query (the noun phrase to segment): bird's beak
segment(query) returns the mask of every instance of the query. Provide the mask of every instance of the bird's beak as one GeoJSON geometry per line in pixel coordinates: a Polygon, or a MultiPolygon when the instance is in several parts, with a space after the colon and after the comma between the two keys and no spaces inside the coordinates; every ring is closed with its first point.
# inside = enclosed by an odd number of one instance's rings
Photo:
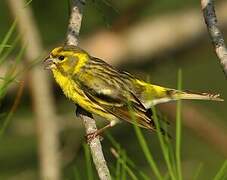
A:
{"type": "Polygon", "coordinates": [[[51,69],[55,67],[56,67],[56,66],[53,59],[49,56],[45,58],[43,62],[44,65],[44,69],[47,70],[51,69]]]}

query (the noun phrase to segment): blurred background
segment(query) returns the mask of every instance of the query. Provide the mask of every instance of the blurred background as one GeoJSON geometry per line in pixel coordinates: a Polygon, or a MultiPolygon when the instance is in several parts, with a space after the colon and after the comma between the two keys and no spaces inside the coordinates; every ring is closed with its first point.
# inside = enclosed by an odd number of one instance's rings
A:
{"type": "MultiPolygon", "coordinates": [[[[0,5],[0,39],[2,43],[16,18],[16,24],[7,43],[5,43],[0,57],[4,59],[4,63],[0,63],[0,86],[4,85],[4,79],[14,63],[14,72],[18,72],[11,83],[7,86],[5,94],[0,97],[0,123],[1,127],[0,144],[0,179],[40,179],[40,173],[50,173],[51,179],[75,179],[79,170],[82,179],[86,179],[86,163],[83,143],[86,143],[84,127],[81,120],[75,117],[75,105],[65,98],[58,86],[54,83],[52,75],[42,69],[42,58],[48,54],[49,50],[64,42],[70,10],[68,1],[41,0],[25,1],[23,5],[17,4],[20,0],[1,0],[0,5]],[[60,174],[57,169],[62,169],[60,174]]],[[[159,85],[175,88],[177,87],[177,71],[182,68],[183,80],[183,88],[188,90],[220,93],[223,99],[227,99],[227,89],[226,80],[222,71],[208,35],[198,0],[187,0],[183,1],[177,0],[124,0],[120,1],[106,0],[88,0],[85,7],[80,37],[80,46],[85,49],[92,55],[98,57],[119,68],[127,71],[143,79],[159,85]]],[[[201,167],[199,179],[211,179],[217,172],[227,156],[227,102],[183,101],[182,120],[182,166],[184,179],[192,179],[197,169],[201,167]]],[[[133,162],[152,179],[153,175],[149,167],[138,143],[132,126],[127,123],[122,123],[108,131],[121,146],[133,162]]],[[[151,151],[158,165],[163,172],[166,168],[156,135],[143,130],[151,151]]],[[[227,1],[218,0],[216,4],[216,11],[223,34],[227,35],[227,1]]],[[[175,102],[158,107],[162,113],[166,115],[170,123],[170,133],[174,138],[175,128],[175,102]]],[[[109,167],[115,166],[116,158],[109,152],[112,145],[108,138],[104,137],[102,144],[105,156],[109,167]]],[[[98,127],[102,127],[106,123],[103,119],[97,118],[98,127]]]]}

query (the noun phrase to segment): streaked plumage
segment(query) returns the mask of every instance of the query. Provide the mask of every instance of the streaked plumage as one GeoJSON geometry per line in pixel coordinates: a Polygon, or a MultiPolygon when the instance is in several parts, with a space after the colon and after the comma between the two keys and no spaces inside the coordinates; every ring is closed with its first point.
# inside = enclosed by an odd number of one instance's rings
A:
{"type": "Polygon", "coordinates": [[[214,95],[206,93],[193,93],[186,91],[185,92],[150,84],[136,78],[129,73],[120,71],[116,69],[102,60],[91,56],[86,51],[74,46],[64,46],[53,49],[50,54],[45,60],[46,68],[51,69],[52,72],[56,81],[60,86],[67,97],[84,109],[91,113],[99,115],[111,121],[114,126],[118,118],[132,123],[131,113],[132,113],[139,126],[153,130],[155,129],[150,110],[151,106],[170,101],[180,99],[195,99],[208,100],[223,101],[219,97],[219,95],[214,95]],[[131,108],[129,113],[129,103],[131,108]]]}

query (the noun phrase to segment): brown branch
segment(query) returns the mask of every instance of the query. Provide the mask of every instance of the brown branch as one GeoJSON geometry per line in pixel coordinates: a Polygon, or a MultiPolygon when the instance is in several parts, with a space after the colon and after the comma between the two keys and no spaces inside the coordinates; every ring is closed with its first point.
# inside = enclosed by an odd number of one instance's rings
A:
{"type": "MultiPolygon", "coordinates": [[[[60,170],[58,146],[58,130],[56,122],[57,117],[55,111],[55,107],[50,85],[51,84],[46,73],[41,66],[35,66],[29,73],[29,89],[32,96],[32,102],[34,107],[34,111],[36,118],[37,129],[38,135],[38,141],[40,164],[40,169],[41,179],[58,180],[60,179],[60,170]]],[[[9,0],[5,2],[7,2],[14,17],[17,18],[18,28],[19,32],[21,36],[22,44],[27,45],[26,48],[25,55],[26,59],[25,66],[30,64],[33,59],[39,58],[43,50],[41,42],[41,38],[37,30],[37,27],[35,23],[31,9],[27,5],[26,9],[24,0],[9,0]]]]}
{"type": "Polygon", "coordinates": [[[207,26],[208,31],[214,47],[215,49],[216,54],[220,61],[220,63],[222,67],[226,77],[227,77],[227,51],[223,36],[218,26],[217,18],[215,12],[214,4],[214,0],[201,0],[201,5],[205,22],[207,26]]]}
{"type": "MultiPolygon", "coordinates": [[[[72,9],[68,27],[67,38],[65,39],[67,39],[66,43],[72,45],[77,46],[78,44],[78,39],[82,18],[82,12],[83,6],[85,3],[85,1],[79,0],[73,0],[72,3],[72,9]]],[[[93,161],[94,163],[100,179],[103,180],[110,180],[111,178],[110,173],[108,168],[102,151],[102,147],[98,136],[89,143],[92,155],[93,161]]],[[[95,132],[97,129],[95,122],[95,120],[93,119],[91,114],[86,112],[80,112],[80,117],[83,121],[85,126],[86,132],[88,134],[95,132]]]]}

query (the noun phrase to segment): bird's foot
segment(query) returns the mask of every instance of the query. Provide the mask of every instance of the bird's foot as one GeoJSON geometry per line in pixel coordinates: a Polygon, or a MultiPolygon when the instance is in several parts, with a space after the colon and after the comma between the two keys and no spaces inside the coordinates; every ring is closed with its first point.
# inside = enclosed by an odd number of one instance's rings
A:
{"type": "Polygon", "coordinates": [[[101,137],[100,134],[98,131],[97,129],[97,131],[90,133],[86,135],[88,145],[89,144],[90,144],[92,140],[98,137],[101,142],[103,139],[102,135],[101,137]]]}

